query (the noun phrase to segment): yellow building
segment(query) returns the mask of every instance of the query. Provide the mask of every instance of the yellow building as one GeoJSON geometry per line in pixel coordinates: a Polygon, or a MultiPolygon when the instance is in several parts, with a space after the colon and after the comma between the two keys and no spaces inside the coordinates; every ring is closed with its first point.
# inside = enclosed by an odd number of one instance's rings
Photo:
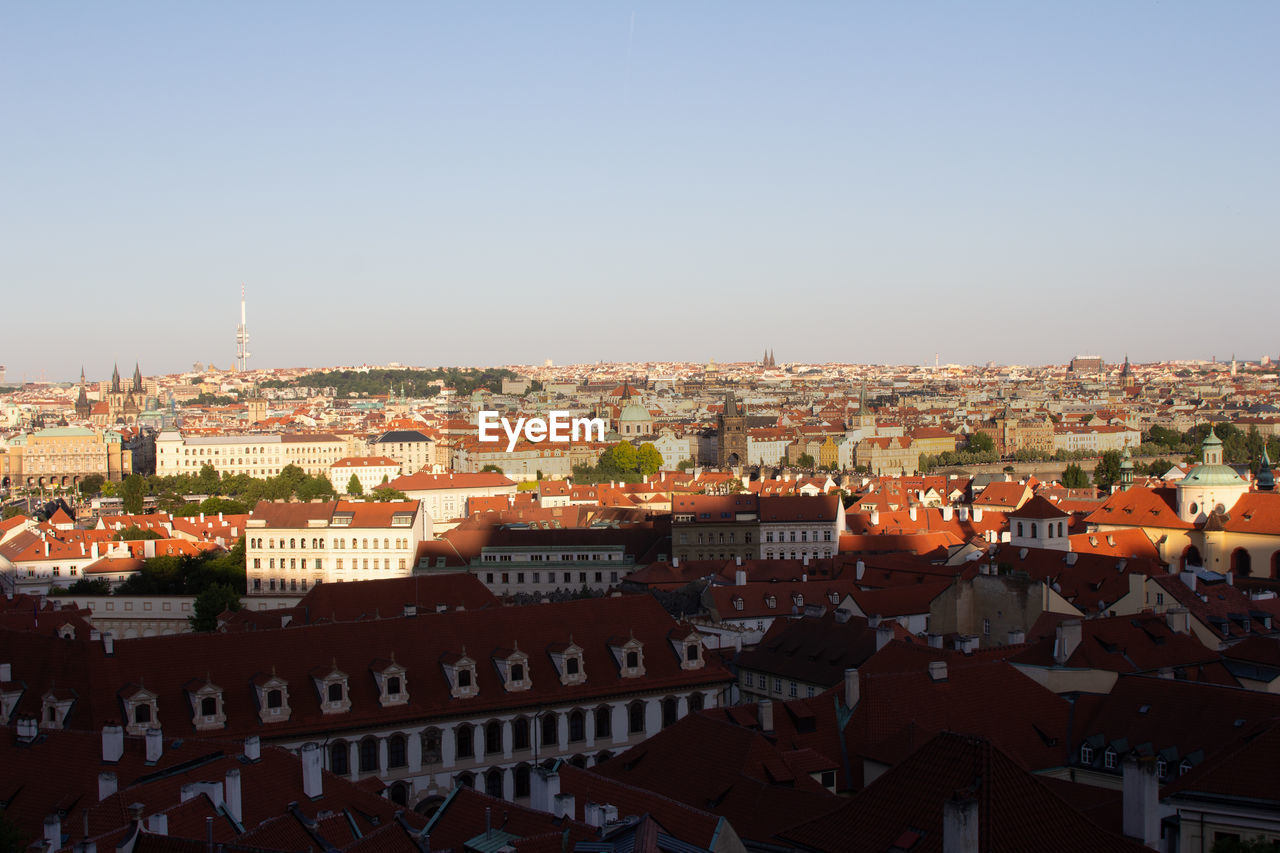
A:
{"type": "Polygon", "coordinates": [[[132,471],[132,452],[124,448],[121,434],[111,431],[77,427],[63,427],[41,430],[16,437],[0,450],[0,483],[7,487],[56,487],[75,486],[86,476],[96,474],[117,482],[132,471]]]}

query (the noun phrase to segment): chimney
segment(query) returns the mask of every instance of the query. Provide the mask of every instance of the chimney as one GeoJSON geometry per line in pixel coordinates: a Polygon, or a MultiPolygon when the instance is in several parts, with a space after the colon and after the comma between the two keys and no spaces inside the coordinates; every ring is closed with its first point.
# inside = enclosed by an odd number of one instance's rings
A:
{"type": "Polygon", "coordinates": [[[747,580],[747,572],[743,569],[737,569],[735,572],[735,586],[742,586],[746,584],[747,580]]]}
{"type": "Polygon", "coordinates": [[[917,509],[915,505],[911,505],[908,510],[908,514],[911,521],[917,521],[917,509]]]}
{"type": "Polygon", "coordinates": [[[847,708],[852,709],[857,705],[860,699],[860,681],[858,669],[853,667],[844,669],[844,703],[847,708]]]}
{"type": "Polygon", "coordinates": [[[972,512],[973,520],[976,523],[982,521],[983,515],[983,510],[978,507],[974,507],[972,512]]]}
{"type": "Polygon", "coordinates": [[[943,661],[930,661],[928,665],[928,672],[930,680],[934,682],[946,681],[948,678],[947,663],[944,659],[943,661]]]}
{"type": "Polygon", "coordinates": [[[1127,756],[1123,762],[1122,802],[1124,835],[1137,839],[1147,846],[1155,849],[1159,841],[1160,833],[1158,780],[1156,774],[1156,763],[1154,757],[1127,756]]]}
{"type": "Polygon", "coordinates": [[[158,813],[150,816],[146,822],[148,831],[154,834],[161,835],[167,835],[168,831],[168,827],[167,814],[158,813]]]}
{"type": "Polygon", "coordinates": [[[1195,571],[1180,571],[1180,577],[1183,582],[1190,590],[1194,592],[1196,591],[1197,579],[1195,571]]]}
{"type": "Polygon", "coordinates": [[[114,638],[113,633],[108,631],[102,634],[102,639],[105,656],[113,656],[114,652],[114,638]]]}
{"type": "Polygon", "coordinates": [[[103,743],[102,750],[104,763],[117,763],[122,757],[124,749],[124,735],[123,728],[117,725],[104,726],[102,733],[103,743]]]}
{"type": "Polygon", "coordinates": [[[98,792],[99,802],[115,794],[118,789],[118,779],[116,774],[112,772],[103,772],[98,775],[98,792]]]}
{"type": "Polygon", "coordinates": [[[893,638],[893,625],[892,621],[883,621],[876,628],[876,652],[885,647],[893,638]]]}
{"type": "Polygon", "coordinates": [[[856,575],[855,573],[856,581],[862,581],[865,573],[866,566],[863,560],[857,560],[855,566],[856,575]]]}
{"type": "Polygon", "coordinates": [[[155,728],[148,728],[145,734],[146,756],[146,763],[153,764],[159,761],[163,753],[163,743],[162,730],[155,728]]]}
{"type": "Polygon", "coordinates": [[[244,744],[244,755],[246,759],[252,762],[259,761],[261,756],[259,736],[253,735],[246,737],[244,744]]]}
{"type": "Polygon", "coordinates": [[[530,778],[530,807],[543,812],[552,812],[554,804],[554,800],[560,793],[560,779],[557,772],[543,767],[535,767],[530,778]]]}
{"type": "Polygon", "coordinates": [[[877,509],[872,509],[870,513],[870,525],[874,527],[879,525],[880,521],[879,513],[877,509]]]}
{"type": "Polygon", "coordinates": [[[945,803],[943,809],[943,828],[942,849],[943,853],[978,853],[980,840],[977,800],[970,798],[961,799],[952,798],[945,803]]]}
{"type": "Polygon", "coordinates": [[[227,812],[234,821],[239,824],[243,822],[241,776],[239,768],[233,768],[227,771],[225,782],[225,801],[227,812]]]}
{"type": "Polygon", "coordinates": [[[404,604],[402,613],[404,617],[416,617],[417,613],[417,609],[416,604],[404,604]]]}
{"type": "Polygon", "coordinates": [[[17,738],[20,743],[32,743],[37,738],[39,729],[39,723],[35,717],[27,716],[18,717],[17,724],[17,738]]]}
{"type": "Polygon", "coordinates": [[[941,509],[942,520],[945,522],[951,522],[953,517],[953,508],[949,505],[944,505],[941,509]]]}
{"type": "Polygon", "coordinates": [[[1008,645],[1017,645],[1025,642],[1025,632],[1020,629],[1011,629],[1008,633],[1008,645]]]}
{"type": "Polygon", "coordinates": [[[740,566],[744,563],[741,555],[735,555],[735,565],[740,566]]]}
{"type": "Polygon", "coordinates": [[[1178,633],[1185,634],[1189,633],[1190,628],[1189,619],[1189,611],[1183,607],[1173,607],[1166,611],[1165,615],[1167,624],[1170,630],[1178,633]]]}
{"type": "Polygon", "coordinates": [[[673,556],[671,560],[671,565],[674,569],[679,567],[679,556],[673,556]]]}
{"type": "Polygon", "coordinates": [[[758,716],[759,722],[762,732],[769,734],[774,733],[774,726],[772,702],[768,699],[762,699],[758,701],[758,716]]]}
{"type": "Polygon", "coordinates": [[[314,800],[322,796],[323,792],[321,769],[321,752],[319,746],[312,741],[303,745],[301,752],[303,769],[303,785],[306,796],[314,800]]]}
{"type": "Polygon", "coordinates": [[[575,811],[575,799],[573,794],[565,793],[557,793],[552,799],[552,814],[558,818],[565,818],[574,819],[575,811]]]}
{"type": "Polygon", "coordinates": [[[944,648],[944,638],[941,634],[933,633],[929,633],[927,636],[928,647],[936,649],[940,649],[944,648]]]}
{"type": "Polygon", "coordinates": [[[55,851],[60,850],[63,846],[62,842],[61,819],[57,814],[49,814],[44,821],[44,839],[47,849],[55,851]]]}
{"type": "Polygon", "coordinates": [[[584,805],[584,822],[595,828],[602,828],[605,824],[605,805],[590,802],[584,805]]]}
{"type": "Polygon", "coordinates": [[[1082,622],[1078,618],[1058,623],[1055,634],[1054,659],[1056,664],[1063,666],[1082,642],[1082,622]]]}
{"type": "Polygon", "coordinates": [[[958,517],[959,521],[963,522],[968,520],[969,516],[969,508],[965,506],[960,506],[958,509],[958,517]]]}

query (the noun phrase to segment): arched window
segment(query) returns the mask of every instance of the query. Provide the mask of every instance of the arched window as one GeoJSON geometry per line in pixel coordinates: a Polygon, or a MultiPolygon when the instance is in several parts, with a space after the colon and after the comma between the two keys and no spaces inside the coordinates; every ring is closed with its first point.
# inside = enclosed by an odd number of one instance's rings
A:
{"type": "Polygon", "coordinates": [[[702,693],[696,692],[689,695],[689,708],[691,713],[703,710],[704,706],[704,698],[702,693]]]}
{"type": "Polygon", "coordinates": [[[494,720],[487,723],[485,727],[485,751],[486,755],[494,755],[502,753],[502,730],[503,726],[502,722],[494,720]]]}
{"type": "Polygon", "coordinates": [[[1023,524],[1020,520],[1017,524],[1017,534],[1020,538],[1024,535],[1023,524]]]}
{"type": "Polygon", "coordinates": [[[1231,559],[1232,569],[1237,576],[1242,577],[1247,577],[1251,575],[1251,555],[1249,551],[1243,548],[1237,548],[1232,554],[1231,559]]]}
{"type": "Polygon", "coordinates": [[[281,691],[277,689],[274,689],[267,692],[267,707],[270,709],[277,709],[282,707],[283,696],[281,691]]]}
{"type": "Polygon", "coordinates": [[[376,772],[378,769],[378,740],[371,736],[365,738],[360,742],[359,749],[359,768],[361,773],[370,772],[376,772]]]}
{"type": "Polygon", "coordinates": [[[525,717],[519,717],[512,721],[513,739],[513,748],[516,750],[524,750],[530,748],[530,731],[529,720],[525,717]]]}
{"type": "Polygon", "coordinates": [[[499,768],[492,768],[486,772],[484,777],[485,789],[485,793],[491,796],[499,799],[503,797],[503,770],[499,768]]]}
{"type": "Polygon", "coordinates": [[[663,728],[667,727],[675,723],[678,717],[678,700],[673,697],[665,697],[662,702],[662,710],[663,728]]]}
{"type": "Polygon", "coordinates": [[[402,734],[394,734],[388,740],[388,768],[401,768],[407,766],[407,738],[402,734]]]}
{"type": "Polygon", "coordinates": [[[612,736],[612,710],[608,705],[595,708],[595,732],[598,739],[612,736]]]}
{"type": "Polygon", "coordinates": [[[513,794],[515,798],[522,798],[530,796],[531,767],[527,764],[523,763],[516,766],[514,770],[514,787],[513,794]]]}
{"type": "Polygon", "coordinates": [[[558,745],[558,715],[552,711],[543,715],[541,719],[541,741],[544,746],[554,746],[558,745]]]}
{"type": "Polygon", "coordinates": [[[433,728],[428,728],[422,732],[422,745],[423,759],[424,763],[438,763],[441,759],[441,734],[439,729],[433,728]]]}
{"type": "Polygon", "coordinates": [[[570,712],[568,720],[569,738],[569,742],[573,743],[585,740],[585,717],[581,710],[575,709],[570,712]]]}
{"type": "Polygon", "coordinates": [[[1038,527],[1037,523],[1033,522],[1030,527],[1031,533],[1031,538],[1038,538],[1038,527]]]}
{"type": "Polygon", "coordinates": [[[345,775],[349,773],[349,754],[348,745],[345,741],[339,740],[330,745],[329,751],[330,765],[330,771],[337,775],[345,775]]]}
{"type": "Polygon", "coordinates": [[[457,786],[461,787],[474,788],[475,776],[469,772],[459,773],[455,780],[457,786]]]}
{"type": "Polygon", "coordinates": [[[463,758],[470,758],[474,757],[474,738],[473,727],[468,724],[461,724],[456,731],[457,755],[463,758]]]}
{"type": "Polygon", "coordinates": [[[645,706],[643,701],[637,700],[628,707],[629,729],[630,734],[644,733],[645,728],[645,706]]]}
{"type": "Polygon", "coordinates": [[[327,693],[329,702],[334,703],[341,703],[343,700],[343,686],[341,682],[335,682],[328,685],[327,693]]]}

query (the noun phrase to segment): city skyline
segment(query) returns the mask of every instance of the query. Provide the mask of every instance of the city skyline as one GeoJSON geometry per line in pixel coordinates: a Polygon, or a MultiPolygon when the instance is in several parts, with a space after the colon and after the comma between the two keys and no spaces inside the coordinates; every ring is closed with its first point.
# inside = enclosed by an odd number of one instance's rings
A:
{"type": "Polygon", "coordinates": [[[343,363],[469,364],[746,360],[768,345],[793,362],[928,363],[936,350],[950,363],[1061,363],[1080,351],[1138,362],[1276,355],[1264,312],[1249,309],[1272,288],[1280,254],[1275,243],[1278,123],[1269,96],[1280,63],[1270,45],[1280,11],[1269,4],[1089,4],[1060,10],[984,2],[959,9],[819,5],[780,12],[766,4],[441,8],[387,5],[372,13],[326,4],[13,8],[0,35],[0,73],[13,82],[0,96],[14,131],[0,140],[9,171],[0,222],[11,331],[1,354],[10,378],[67,377],[137,360],[155,374],[233,361],[237,290],[245,281],[255,338],[250,368],[343,363]]]}

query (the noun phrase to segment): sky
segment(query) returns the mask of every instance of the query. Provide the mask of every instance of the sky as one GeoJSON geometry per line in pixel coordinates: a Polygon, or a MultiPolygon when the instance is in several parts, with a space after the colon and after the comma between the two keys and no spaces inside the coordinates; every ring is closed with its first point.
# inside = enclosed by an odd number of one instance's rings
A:
{"type": "Polygon", "coordinates": [[[1273,2],[798,2],[234,2],[12,2],[0,4],[0,360],[14,379],[107,378],[113,361],[154,374],[233,362],[241,282],[246,287],[253,367],[376,363],[444,365],[651,360],[742,361],[771,348],[783,362],[966,363],[1062,363],[1078,352],[1143,361],[1280,354],[1271,306],[1280,268],[1280,4],[1273,2]]]}

